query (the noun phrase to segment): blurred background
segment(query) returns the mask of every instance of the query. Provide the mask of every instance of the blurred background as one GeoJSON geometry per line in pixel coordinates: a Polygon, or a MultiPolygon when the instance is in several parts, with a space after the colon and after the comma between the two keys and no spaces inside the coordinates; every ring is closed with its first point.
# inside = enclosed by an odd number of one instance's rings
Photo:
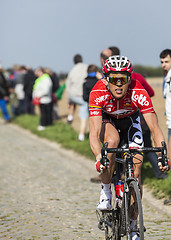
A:
{"type": "Polygon", "coordinates": [[[164,49],[170,47],[171,33],[169,30],[170,24],[170,17],[171,1],[167,0],[161,1],[149,0],[140,1],[134,0],[130,1],[102,0],[62,0],[31,0],[27,1],[19,0],[0,0],[1,11],[0,18],[0,27],[1,31],[0,46],[0,60],[2,67],[9,68],[15,64],[28,66],[35,68],[38,66],[45,66],[50,68],[59,73],[67,73],[73,65],[73,56],[78,53],[82,55],[85,63],[100,65],[99,57],[101,50],[113,45],[119,47],[122,55],[128,56],[134,65],[138,65],[151,67],[150,71],[145,71],[141,69],[142,72],[149,74],[156,68],[160,66],[159,53],[164,49]]]}

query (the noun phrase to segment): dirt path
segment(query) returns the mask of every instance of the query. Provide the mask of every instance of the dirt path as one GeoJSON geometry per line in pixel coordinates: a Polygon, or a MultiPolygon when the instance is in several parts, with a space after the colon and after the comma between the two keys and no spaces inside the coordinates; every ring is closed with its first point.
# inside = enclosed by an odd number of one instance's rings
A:
{"type": "MultiPolygon", "coordinates": [[[[104,239],[104,233],[97,228],[97,222],[95,212],[96,204],[99,198],[100,189],[100,185],[89,182],[90,177],[96,174],[93,162],[73,152],[62,149],[59,145],[37,137],[26,131],[11,124],[5,125],[0,122],[0,130],[1,134],[0,143],[1,160],[0,163],[0,240],[13,239],[17,240],[36,239],[61,239],[71,240],[82,239],[86,240],[91,239],[104,239]]],[[[152,198],[150,193],[145,190],[143,203],[144,207],[145,224],[147,228],[146,240],[156,239],[171,239],[171,207],[167,207],[163,206],[160,200],[159,202],[152,198]],[[160,207],[159,211],[156,210],[156,206],[160,207]]]]}

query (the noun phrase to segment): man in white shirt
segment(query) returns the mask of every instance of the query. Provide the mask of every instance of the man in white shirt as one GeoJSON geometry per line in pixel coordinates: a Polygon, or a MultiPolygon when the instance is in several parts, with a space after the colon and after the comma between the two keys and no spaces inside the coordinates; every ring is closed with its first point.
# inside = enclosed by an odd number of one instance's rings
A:
{"type": "Polygon", "coordinates": [[[86,127],[86,122],[88,118],[88,104],[83,99],[83,85],[84,81],[87,76],[87,71],[88,65],[83,63],[82,56],[78,54],[74,56],[74,66],[69,73],[66,82],[66,91],[68,96],[69,104],[69,112],[67,121],[70,123],[73,121],[74,110],[75,106],[79,105],[79,116],[81,121],[80,126],[80,130],[78,138],[79,141],[83,141],[86,127]]]}
{"type": "Polygon", "coordinates": [[[163,68],[165,82],[164,87],[164,94],[166,97],[166,103],[165,107],[166,109],[166,113],[168,129],[168,140],[171,133],[171,100],[171,49],[166,49],[162,51],[160,55],[161,64],[162,70],[163,68]]]}
{"type": "MultiPolygon", "coordinates": [[[[164,49],[160,54],[161,67],[162,67],[164,75],[163,93],[163,95],[166,99],[165,106],[167,120],[168,132],[168,144],[169,148],[168,149],[169,157],[171,157],[171,120],[171,49],[164,49]]],[[[164,204],[171,205],[171,196],[169,199],[164,202],[164,204]]]]}

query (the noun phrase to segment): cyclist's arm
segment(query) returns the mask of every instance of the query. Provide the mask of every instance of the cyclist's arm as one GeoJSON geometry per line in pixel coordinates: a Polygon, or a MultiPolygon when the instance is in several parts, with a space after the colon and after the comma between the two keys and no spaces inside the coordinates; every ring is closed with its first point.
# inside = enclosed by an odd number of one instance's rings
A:
{"type": "Polygon", "coordinates": [[[148,126],[151,132],[152,137],[154,142],[155,147],[159,147],[163,146],[161,144],[162,141],[165,141],[163,133],[159,126],[156,114],[154,113],[145,113],[147,114],[143,114],[143,115],[148,126]]]}
{"type": "Polygon", "coordinates": [[[90,128],[89,132],[90,132],[89,134],[90,146],[93,153],[96,158],[101,152],[101,150],[100,135],[102,124],[102,116],[94,116],[89,118],[89,130],[90,128]]]}

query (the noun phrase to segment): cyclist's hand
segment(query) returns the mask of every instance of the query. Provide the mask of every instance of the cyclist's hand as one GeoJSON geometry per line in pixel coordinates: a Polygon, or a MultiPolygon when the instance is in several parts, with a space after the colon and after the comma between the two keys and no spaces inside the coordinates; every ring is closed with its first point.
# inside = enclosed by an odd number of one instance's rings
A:
{"type": "Polygon", "coordinates": [[[100,154],[98,155],[97,155],[96,159],[96,163],[95,164],[97,172],[103,173],[109,165],[109,160],[108,159],[104,159],[107,161],[104,162],[101,156],[101,154],[100,154]]]}
{"type": "Polygon", "coordinates": [[[95,165],[96,163],[96,168],[97,172],[103,173],[106,168],[105,169],[105,165],[104,167],[100,162],[100,160],[96,161],[95,165]]]}
{"type": "Polygon", "coordinates": [[[161,172],[165,172],[170,170],[170,163],[168,157],[164,162],[161,154],[160,156],[159,154],[158,159],[158,165],[161,172]]]}

